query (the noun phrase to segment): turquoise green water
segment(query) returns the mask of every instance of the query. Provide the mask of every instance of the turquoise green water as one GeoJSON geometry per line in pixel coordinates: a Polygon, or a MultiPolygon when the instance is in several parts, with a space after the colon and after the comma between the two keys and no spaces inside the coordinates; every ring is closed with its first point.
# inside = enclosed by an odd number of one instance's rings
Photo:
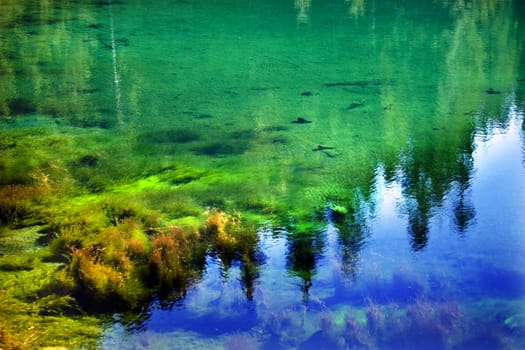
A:
{"type": "Polygon", "coordinates": [[[525,75],[525,9],[519,1],[379,1],[352,0],[308,1],[124,1],[111,2],[9,1],[0,2],[0,182],[2,186],[27,182],[35,168],[46,174],[52,183],[63,185],[79,204],[110,194],[160,212],[168,223],[190,222],[208,207],[237,212],[260,223],[253,270],[239,259],[228,261],[211,250],[201,268],[202,275],[183,295],[154,296],[142,312],[116,314],[99,341],[100,348],[357,349],[517,349],[524,347],[525,293],[525,166],[523,126],[525,75]]]}

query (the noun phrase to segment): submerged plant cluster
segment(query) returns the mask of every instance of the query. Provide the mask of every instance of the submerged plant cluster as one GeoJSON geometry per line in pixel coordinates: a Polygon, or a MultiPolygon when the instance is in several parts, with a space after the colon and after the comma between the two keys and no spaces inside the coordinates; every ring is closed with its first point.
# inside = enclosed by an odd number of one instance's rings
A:
{"type": "MultiPolygon", "coordinates": [[[[297,310],[284,310],[279,313],[272,313],[265,322],[265,330],[268,334],[250,349],[265,348],[330,349],[358,349],[362,350],[383,349],[507,349],[516,349],[519,345],[508,338],[505,333],[482,322],[473,325],[459,304],[451,301],[442,302],[420,299],[408,304],[398,304],[394,303],[378,304],[369,299],[365,307],[344,307],[338,310],[322,310],[309,315],[305,309],[297,310]]],[[[227,338],[226,343],[228,349],[238,349],[237,344],[249,343],[249,336],[245,334],[227,338]]]]}
{"type": "MultiPolygon", "coordinates": [[[[153,295],[172,300],[182,299],[187,289],[203,274],[207,254],[217,254],[227,266],[238,260],[245,268],[246,274],[256,274],[255,248],[257,241],[256,229],[237,213],[229,214],[219,209],[209,208],[197,215],[194,208],[189,211],[195,216],[190,222],[175,222],[158,211],[146,209],[136,200],[130,201],[129,195],[84,195],[70,196],[75,187],[59,187],[68,181],[56,181],[36,169],[24,183],[4,185],[0,191],[0,240],[2,251],[0,258],[1,297],[0,316],[0,348],[21,348],[57,344],[69,345],[93,343],[101,330],[101,323],[109,312],[136,310],[147,304],[153,295]],[[58,333],[55,322],[62,322],[65,315],[74,331],[58,333]]],[[[150,198],[158,198],[158,192],[150,198]]],[[[120,191],[126,192],[125,185],[120,191]]]]}

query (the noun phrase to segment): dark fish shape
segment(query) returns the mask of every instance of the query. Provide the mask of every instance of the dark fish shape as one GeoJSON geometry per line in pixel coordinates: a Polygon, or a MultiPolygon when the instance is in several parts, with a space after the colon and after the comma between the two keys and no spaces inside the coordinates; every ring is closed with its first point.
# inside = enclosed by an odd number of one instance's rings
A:
{"type": "Polygon", "coordinates": [[[490,95],[501,94],[501,92],[493,89],[494,88],[490,88],[485,91],[485,92],[490,95]]]}
{"type": "Polygon", "coordinates": [[[298,117],[296,120],[292,121],[292,123],[299,124],[307,124],[312,123],[312,121],[306,120],[306,119],[302,117],[298,117]]]}
{"type": "Polygon", "coordinates": [[[311,96],[318,95],[318,93],[316,93],[309,91],[305,91],[303,92],[299,95],[307,97],[311,96]]]}
{"type": "Polygon", "coordinates": [[[338,156],[340,154],[335,154],[328,152],[331,150],[335,150],[335,147],[329,146],[318,145],[316,148],[312,149],[313,152],[319,151],[326,155],[326,156],[330,158],[334,158],[338,156]]]}
{"type": "Polygon", "coordinates": [[[356,108],[363,107],[364,105],[364,103],[360,102],[354,102],[350,104],[346,109],[351,110],[356,108]]]}
{"type": "Polygon", "coordinates": [[[318,145],[316,148],[312,149],[312,151],[320,151],[331,150],[335,149],[335,147],[327,146],[318,145]]]}
{"type": "Polygon", "coordinates": [[[525,78],[519,78],[521,79],[517,79],[517,82],[525,82],[525,78]]]}
{"type": "Polygon", "coordinates": [[[327,151],[322,151],[322,153],[324,153],[327,157],[331,158],[335,158],[337,156],[333,154],[332,154],[327,151]]]}

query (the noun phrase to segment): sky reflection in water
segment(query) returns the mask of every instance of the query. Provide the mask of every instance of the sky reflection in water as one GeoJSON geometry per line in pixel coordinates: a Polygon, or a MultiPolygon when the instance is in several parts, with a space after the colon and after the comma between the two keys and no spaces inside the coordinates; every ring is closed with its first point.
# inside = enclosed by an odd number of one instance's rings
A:
{"type": "Polygon", "coordinates": [[[386,182],[382,168],[378,168],[374,185],[373,208],[363,208],[361,227],[353,229],[334,222],[329,212],[325,214],[326,226],[310,236],[297,238],[283,229],[267,226],[260,229],[258,249],[262,257],[257,275],[248,293],[238,263],[226,270],[219,258],[208,256],[205,275],[189,292],[185,299],[169,304],[155,303],[150,306],[145,318],[138,322],[139,328],[131,332],[117,325],[109,329],[103,344],[106,349],[122,345],[152,347],[192,346],[217,348],[255,345],[255,338],[263,348],[284,347],[305,349],[345,347],[336,339],[349,330],[312,342],[318,332],[337,333],[333,325],[347,322],[349,313],[364,325],[362,332],[374,336],[370,326],[370,310],[381,309],[386,317],[398,317],[400,322],[407,322],[402,310],[419,307],[434,324],[439,323],[428,314],[445,305],[461,312],[462,321],[455,324],[451,315],[442,334],[409,326],[412,341],[399,339],[405,333],[386,327],[384,332],[393,331],[392,339],[382,334],[384,339],[356,345],[411,349],[421,346],[421,334],[430,337],[430,348],[448,347],[462,349],[518,348],[520,343],[503,340],[502,325],[512,326],[507,336],[523,334],[523,321],[525,290],[524,252],[525,248],[523,208],[525,195],[524,180],[522,114],[513,113],[507,124],[495,127],[491,136],[476,134],[472,176],[463,198],[457,195],[458,188],[453,183],[440,208],[433,209],[424,246],[415,248],[405,207],[401,172],[397,175],[400,180],[386,182]],[[458,200],[463,200],[473,211],[467,225],[458,225],[456,209],[458,200]],[[461,343],[469,326],[485,332],[469,342],[461,343]]]}

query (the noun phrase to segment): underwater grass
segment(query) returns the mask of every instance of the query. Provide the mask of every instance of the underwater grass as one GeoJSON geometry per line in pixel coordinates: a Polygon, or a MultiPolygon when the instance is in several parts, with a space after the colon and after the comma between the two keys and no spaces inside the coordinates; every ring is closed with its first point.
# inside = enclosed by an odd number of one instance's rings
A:
{"type": "Polygon", "coordinates": [[[276,310],[262,314],[265,336],[259,338],[263,348],[283,348],[314,349],[318,348],[341,349],[418,349],[422,347],[429,349],[521,349],[516,333],[502,322],[486,319],[475,320],[470,317],[463,306],[453,301],[433,301],[418,299],[408,304],[386,303],[376,303],[369,299],[364,306],[337,305],[319,310],[310,309],[306,306],[299,308],[276,310]]]}
{"type": "MultiPolygon", "coordinates": [[[[26,254],[5,256],[0,261],[0,274],[5,273],[5,290],[10,300],[5,304],[11,316],[2,323],[2,341],[10,348],[55,345],[88,344],[95,341],[102,321],[108,312],[134,310],[147,303],[153,293],[157,290],[159,295],[183,293],[202,274],[206,253],[209,248],[218,252],[228,264],[235,259],[240,259],[248,264],[253,254],[253,246],[256,241],[255,230],[241,222],[239,214],[230,215],[215,208],[208,215],[201,213],[202,228],[195,225],[196,220],[185,226],[169,226],[160,213],[145,209],[136,202],[121,199],[125,197],[131,198],[136,195],[117,194],[87,201],[85,205],[63,203],[59,208],[53,207],[40,208],[30,211],[12,210],[9,217],[27,225],[26,216],[33,215],[43,218],[55,209],[54,214],[42,222],[32,242],[34,248],[26,254]],[[48,266],[40,284],[18,291],[13,284],[14,273],[35,273],[44,266],[48,266]],[[24,325],[32,319],[40,328],[31,338],[18,343],[19,334],[27,334],[24,325]],[[76,328],[87,316],[86,312],[99,314],[91,318],[92,327],[82,332],[76,328]],[[71,331],[69,335],[51,330],[57,322],[64,322],[70,322],[71,331]],[[23,298],[14,304],[10,298],[23,298]],[[30,309],[33,316],[28,316],[24,309],[30,309]],[[83,337],[93,337],[89,341],[83,337]]],[[[18,232],[4,230],[4,236],[16,236],[18,232]]],[[[33,194],[32,190],[22,193],[30,199],[33,194]]],[[[48,196],[55,196],[49,191],[48,196]]],[[[14,202],[20,207],[21,202],[14,202]]]]}
{"type": "MultiPolygon", "coordinates": [[[[2,235],[19,235],[17,230],[39,224],[38,233],[32,240],[33,249],[19,256],[9,252],[0,260],[0,274],[4,274],[6,298],[9,317],[2,321],[2,340],[10,347],[35,347],[51,345],[69,346],[81,344],[94,344],[108,312],[135,310],[148,303],[152,294],[177,299],[202,275],[207,252],[216,255],[227,268],[237,261],[242,265],[241,279],[247,298],[253,298],[253,282],[258,273],[256,226],[271,216],[288,223],[290,212],[300,218],[296,224],[312,220],[311,209],[298,216],[301,207],[277,206],[274,194],[263,194],[265,185],[251,187],[243,174],[227,178],[222,173],[180,163],[156,164],[137,162],[135,166],[145,165],[140,171],[133,167],[124,177],[117,174],[134,159],[122,158],[111,171],[106,148],[99,149],[94,141],[111,144],[101,132],[92,141],[81,133],[70,139],[63,137],[54,139],[45,132],[33,137],[37,142],[60,146],[54,160],[50,162],[44,151],[31,155],[21,151],[30,145],[20,142],[9,148],[20,152],[21,159],[29,159],[28,166],[17,169],[14,163],[4,163],[5,169],[15,175],[15,169],[22,175],[11,176],[11,183],[1,187],[2,235]],[[32,275],[43,273],[38,284],[20,288],[13,275],[21,273],[32,275]],[[19,335],[27,334],[32,322],[37,326],[34,335],[26,340],[19,335]],[[73,140],[83,145],[69,153],[65,152],[73,140]],[[70,335],[60,332],[57,321],[69,326],[70,335]],[[86,319],[89,325],[83,332],[80,326],[86,319]],[[237,185],[239,193],[229,193],[237,185]],[[233,210],[237,206],[246,213],[233,210]]],[[[126,152],[122,147],[116,150],[126,152]]]]}
{"type": "Polygon", "coordinates": [[[82,346],[89,348],[95,348],[96,338],[102,330],[100,317],[94,317],[86,315],[71,296],[55,294],[44,297],[40,295],[43,286],[54,273],[56,269],[56,264],[34,262],[31,270],[0,272],[0,281],[3,285],[0,289],[0,347],[7,349],[31,349],[46,346],[63,346],[72,348],[82,346]]]}

